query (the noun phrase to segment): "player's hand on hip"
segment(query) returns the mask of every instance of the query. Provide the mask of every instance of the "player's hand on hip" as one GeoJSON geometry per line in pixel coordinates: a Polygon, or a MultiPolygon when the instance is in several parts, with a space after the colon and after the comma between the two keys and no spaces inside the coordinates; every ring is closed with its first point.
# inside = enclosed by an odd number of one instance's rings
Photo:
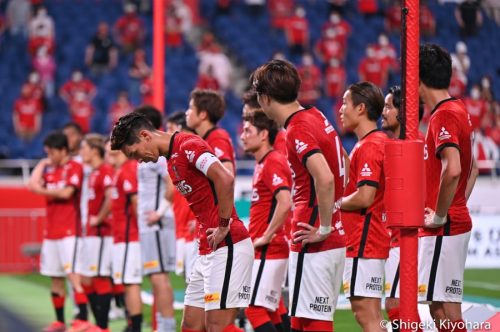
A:
{"type": "Polygon", "coordinates": [[[207,229],[206,233],[208,234],[207,239],[210,247],[214,252],[216,249],[220,242],[222,242],[229,232],[230,226],[229,224],[227,227],[223,227],[211,228],[207,229]]]}
{"type": "Polygon", "coordinates": [[[148,211],[147,214],[147,221],[148,225],[152,225],[158,222],[161,218],[161,216],[155,211],[148,211]]]}
{"type": "Polygon", "coordinates": [[[437,228],[443,226],[447,221],[447,216],[441,217],[437,215],[436,215],[435,211],[429,208],[425,208],[424,213],[424,222],[425,228],[437,228]]]}
{"type": "Polygon", "coordinates": [[[259,237],[254,240],[253,243],[253,244],[255,248],[263,246],[269,244],[274,236],[275,235],[271,236],[264,235],[264,236],[259,237]]]}
{"type": "Polygon", "coordinates": [[[92,226],[97,226],[101,223],[100,222],[97,216],[90,216],[89,219],[89,225],[92,226]]]}
{"type": "Polygon", "coordinates": [[[302,246],[308,243],[315,243],[323,241],[331,234],[323,234],[323,235],[318,232],[318,229],[306,223],[298,223],[297,225],[304,229],[297,231],[293,233],[293,242],[296,243],[302,242],[302,246]]]}

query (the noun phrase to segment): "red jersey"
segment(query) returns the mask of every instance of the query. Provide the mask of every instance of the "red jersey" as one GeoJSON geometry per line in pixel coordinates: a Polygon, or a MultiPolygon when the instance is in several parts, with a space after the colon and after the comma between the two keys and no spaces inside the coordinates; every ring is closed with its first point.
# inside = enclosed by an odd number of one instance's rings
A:
{"type": "MultiPolygon", "coordinates": [[[[169,175],[177,189],[187,200],[191,209],[199,222],[198,227],[198,232],[200,240],[199,252],[202,256],[211,253],[212,251],[208,244],[206,231],[210,228],[217,228],[219,223],[218,206],[218,200],[212,182],[200,171],[198,167],[202,168],[202,158],[198,164],[199,157],[205,153],[214,154],[213,150],[204,140],[197,136],[191,134],[181,133],[175,133],[171,138],[169,152],[167,156],[169,175]]],[[[248,232],[236,213],[234,206],[231,217],[233,219],[228,236],[218,245],[218,249],[231,243],[236,243],[249,237],[248,232]]]]}
{"type": "Polygon", "coordinates": [[[335,39],[336,39],[341,43],[342,47],[346,48],[347,46],[347,40],[349,36],[351,33],[351,27],[349,23],[345,20],[341,19],[341,21],[337,23],[328,22],[323,25],[322,28],[322,35],[326,35],[326,31],[331,28],[333,28],[335,32],[335,39]]]}
{"type": "Polygon", "coordinates": [[[131,201],[131,196],[137,194],[137,162],[133,160],[127,160],[115,173],[113,181],[113,187],[111,208],[112,216],[112,226],[114,241],[114,243],[129,242],[134,242],[139,240],[137,217],[137,213],[133,209],[131,201]]]}
{"type": "Polygon", "coordinates": [[[145,105],[152,105],[153,103],[153,92],[152,94],[153,88],[153,81],[152,76],[150,76],[146,78],[141,82],[140,90],[142,98],[142,103],[145,105]]]}
{"type": "Polygon", "coordinates": [[[110,116],[111,125],[113,126],[114,124],[118,122],[119,118],[133,111],[134,109],[133,105],[129,103],[123,103],[117,102],[113,104],[112,105],[109,112],[110,116]]]}
{"type": "Polygon", "coordinates": [[[345,57],[345,49],[341,42],[336,38],[322,38],[317,42],[316,47],[317,51],[321,57],[323,62],[327,63],[330,59],[335,58],[343,61],[345,57]]]}
{"type": "Polygon", "coordinates": [[[94,84],[89,80],[83,79],[78,82],[71,81],[73,80],[68,81],[62,86],[60,91],[62,95],[66,98],[68,102],[71,102],[75,97],[78,92],[83,92],[87,97],[90,101],[92,99],[96,89],[94,84]]]}
{"type": "Polygon", "coordinates": [[[59,189],[71,186],[75,188],[74,194],[68,199],[61,199],[47,198],[47,224],[44,233],[44,238],[52,240],[59,239],[70,236],[81,236],[80,201],[81,187],[82,189],[83,170],[82,166],[77,162],[71,160],[60,166],[48,166],[44,169],[43,178],[46,189],[59,189]]]}
{"type": "MultiPolygon", "coordinates": [[[[255,166],[253,177],[252,194],[250,212],[249,232],[252,240],[261,237],[265,232],[273,217],[277,203],[275,197],[278,192],[282,190],[286,190],[291,191],[292,185],[292,179],[291,172],[286,157],[281,153],[272,149],[255,166]]],[[[285,238],[284,227],[282,226],[276,231],[274,236],[269,244],[261,247],[255,248],[255,258],[259,259],[265,250],[265,257],[271,259],[288,258],[289,248],[285,238]]],[[[288,218],[284,221],[284,225],[290,222],[291,213],[288,218]]]]}
{"type": "Polygon", "coordinates": [[[271,16],[271,25],[275,28],[283,28],[285,24],[286,20],[292,13],[294,6],[294,0],[269,0],[268,3],[269,12],[271,16]]]}
{"type": "Polygon", "coordinates": [[[387,78],[387,68],[381,60],[376,58],[364,58],[361,62],[358,69],[361,80],[367,81],[371,82],[380,87],[385,87],[387,78]]]}
{"type": "Polygon", "coordinates": [[[488,111],[486,101],[481,99],[476,100],[471,98],[464,99],[464,103],[466,107],[467,112],[469,113],[473,131],[481,127],[481,123],[484,117],[488,111]]]}
{"type": "MultiPolygon", "coordinates": [[[[343,159],[342,144],[335,130],[323,114],[317,109],[313,107],[301,110],[291,115],[285,122],[288,159],[291,169],[295,184],[295,191],[293,199],[295,208],[293,214],[291,232],[292,234],[302,228],[296,225],[300,222],[307,223],[315,227],[320,225],[315,188],[310,174],[305,166],[308,158],[316,153],[322,153],[325,158],[334,177],[335,194],[334,198],[336,202],[342,197],[344,189],[344,176],[345,172],[343,159]]],[[[305,251],[309,253],[329,250],[336,248],[345,247],[345,239],[340,210],[332,215],[332,224],[333,230],[329,237],[322,242],[309,244],[304,249],[301,243],[291,243],[291,250],[295,252],[305,251]]]]}
{"type": "Polygon", "coordinates": [[[94,108],[90,102],[86,100],[81,101],[72,101],[70,105],[70,112],[72,116],[72,120],[76,123],[81,127],[83,132],[86,133],[90,131],[90,124],[91,118],[94,112],[94,108]]]}
{"type": "Polygon", "coordinates": [[[27,82],[29,83],[26,83],[22,86],[21,91],[24,89],[28,89],[29,91],[28,93],[30,97],[42,102],[44,97],[44,93],[43,86],[40,84],[27,82]]]}
{"type": "Polygon", "coordinates": [[[303,45],[307,43],[309,38],[309,28],[307,19],[303,17],[296,16],[292,16],[286,19],[284,27],[287,38],[289,44],[301,44],[303,45]]]}
{"type": "Polygon", "coordinates": [[[133,14],[134,15],[124,15],[117,21],[116,26],[122,42],[129,44],[131,43],[135,43],[139,42],[142,37],[143,29],[143,23],[141,19],[137,15],[133,14]]]}
{"type": "Polygon", "coordinates": [[[284,155],[286,156],[287,155],[286,148],[286,131],[282,129],[279,129],[276,136],[275,141],[273,145],[273,149],[280,152],[284,155]]]}
{"type": "MultiPolygon", "coordinates": [[[[107,189],[112,187],[114,170],[110,165],[103,163],[102,165],[92,171],[89,177],[88,184],[88,195],[87,193],[88,201],[87,200],[88,207],[88,217],[94,216],[98,215],[105,201],[105,193],[107,189]]],[[[87,222],[86,234],[92,236],[112,236],[110,215],[97,226],[92,226],[87,222]]]]}
{"type": "Polygon", "coordinates": [[[199,75],[198,80],[196,84],[196,87],[200,89],[207,89],[217,91],[221,88],[220,87],[219,83],[216,78],[211,75],[205,74],[203,73],[199,75]]]}
{"type": "Polygon", "coordinates": [[[440,158],[440,154],[443,149],[447,147],[453,147],[458,149],[460,153],[461,172],[458,185],[448,212],[448,221],[443,227],[432,229],[422,229],[419,236],[452,235],[456,235],[468,232],[472,227],[472,221],[466,203],[465,190],[470,173],[472,164],[472,127],[469,116],[463,102],[454,98],[450,98],[441,101],[437,104],[432,112],[425,140],[425,152],[424,152],[426,179],[426,193],[425,206],[435,211],[440,184],[441,172],[442,167],[440,158]]]}
{"type": "Polygon", "coordinates": [[[450,95],[456,98],[460,98],[464,96],[466,91],[466,78],[463,74],[459,73],[456,71],[454,71],[451,78],[450,85],[448,90],[450,95]]]}
{"type": "Polygon", "coordinates": [[[214,151],[217,158],[222,162],[231,162],[235,171],[235,154],[231,138],[227,131],[221,128],[214,127],[206,132],[203,138],[214,151]]]}
{"type": "Polygon", "coordinates": [[[14,111],[18,118],[19,124],[22,128],[29,129],[35,129],[36,123],[37,118],[41,115],[42,111],[40,102],[36,99],[31,98],[25,99],[26,98],[21,98],[15,101],[14,107],[14,111]]]}
{"type": "Polygon", "coordinates": [[[195,216],[191,210],[188,203],[182,194],[178,191],[174,191],[173,207],[173,211],[175,219],[176,227],[176,239],[184,238],[186,242],[192,242],[195,238],[196,232],[192,233],[189,232],[189,223],[196,220],[195,216]]]}
{"type": "Polygon", "coordinates": [[[384,201],[385,179],[383,167],[385,142],[389,140],[386,134],[378,130],[374,130],[363,137],[355,146],[351,152],[350,159],[349,181],[344,196],[348,196],[364,185],[368,185],[377,188],[376,194],[373,203],[369,208],[355,211],[342,211],[342,215],[347,236],[347,246],[346,257],[353,257],[379,259],[384,259],[388,257],[390,242],[390,237],[385,224],[385,219],[383,216],[385,213],[384,201]]]}
{"type": "Polygon", "coordinates": [[[340,67],[329,67],[326,69],[325,76],[326,94],[330,97],[336,98],[341,97],[344,91],[346,79],[347,77],[346,72],[344,68],[339,66],[340,67]]]}

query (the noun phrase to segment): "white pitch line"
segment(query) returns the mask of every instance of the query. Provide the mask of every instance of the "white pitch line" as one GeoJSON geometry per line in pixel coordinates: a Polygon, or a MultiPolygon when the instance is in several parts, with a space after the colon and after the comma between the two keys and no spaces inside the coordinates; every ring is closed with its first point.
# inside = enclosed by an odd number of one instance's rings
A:
{"type": "Polygon", "coordinates": [[[477,281],[466,280],[464,283],[464,286],[469,286],[473,287],[478,288],[489,290],[495,290],[500,291],[500,285],[498,284],[485,282],[477,281]]]}

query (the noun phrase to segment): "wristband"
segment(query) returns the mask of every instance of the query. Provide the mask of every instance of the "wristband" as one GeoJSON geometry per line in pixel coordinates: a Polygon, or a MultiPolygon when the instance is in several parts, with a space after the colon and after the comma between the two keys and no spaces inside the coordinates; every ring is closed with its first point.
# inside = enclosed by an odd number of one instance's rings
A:
{"type": "Polygon", "coordinates": [[[319,230],[319,234],[322,235],[326,235],[331,233],[332,231],[332,226],[326,226],[320,225],[319,230]]]}
{"type": "Polygon", "coordinates": [[[167,209],[171,207],[171,203],[167,200],[166,199],[162,199],[161,201],[160,199],[159,205],[156,211],[156,212],[159,216],[163,217],[167,210],[167,209]]]}
{"type": "Polygon", "coordinates": [[[219,217],[219,222],[218,226],[221,227],[227,227],[229,226],[230,218],[225,218],[219,217]]]}
{"type": "Polygon", "coordinates": [[[445,224],[447,221],[447,216],[441,217],[436,214],[434,214],[433,219],[433,224],[441,226],[445,224]]]}

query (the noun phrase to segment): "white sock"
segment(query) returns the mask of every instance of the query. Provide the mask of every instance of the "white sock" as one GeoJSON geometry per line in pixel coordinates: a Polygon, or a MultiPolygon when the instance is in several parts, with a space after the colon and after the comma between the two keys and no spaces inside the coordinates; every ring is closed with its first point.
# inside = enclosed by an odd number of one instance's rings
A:
{"type": "Polygon", "coordinates": [[[165,317],[161,316],[161,314],[157,312],[156,314],[157,326],[157,332],[176,332],[176,322],[175,318],[165,317]]]}

